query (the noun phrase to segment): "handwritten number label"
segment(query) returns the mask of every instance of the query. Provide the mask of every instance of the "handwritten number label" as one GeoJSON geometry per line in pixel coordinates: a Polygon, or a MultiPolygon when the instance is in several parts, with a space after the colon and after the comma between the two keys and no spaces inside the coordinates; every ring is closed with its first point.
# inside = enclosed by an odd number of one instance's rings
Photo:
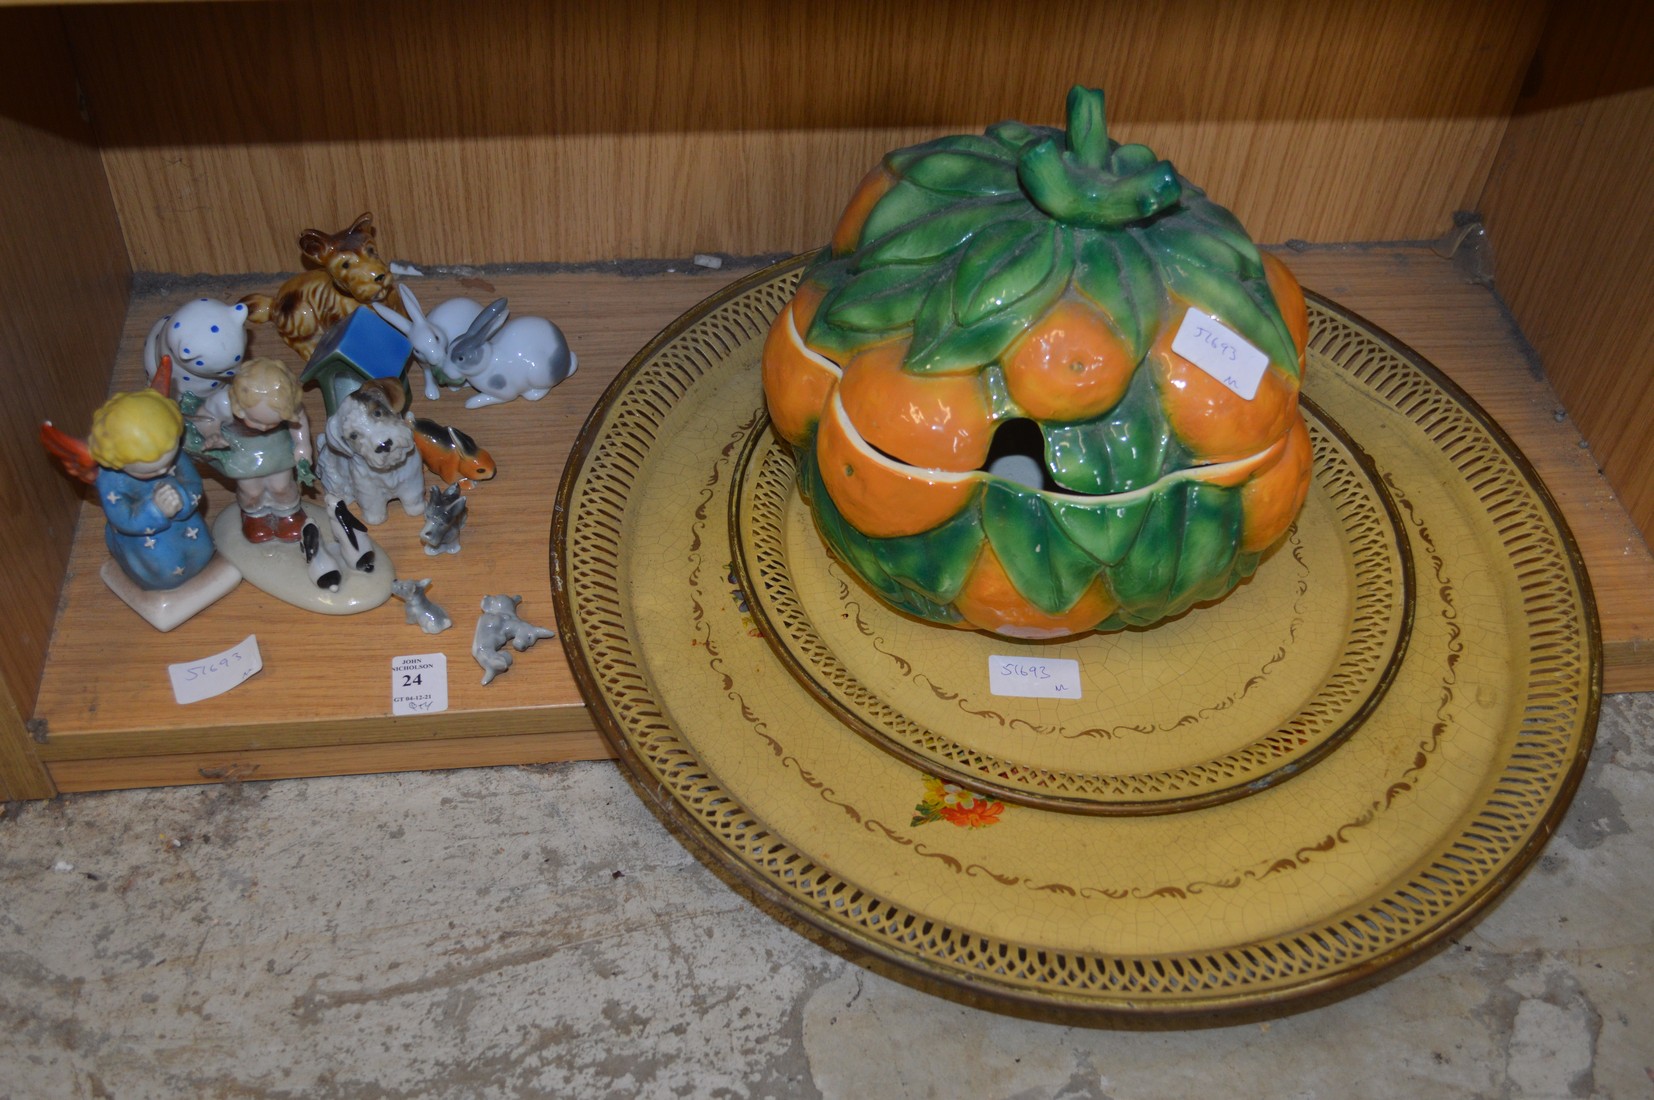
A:
{"type": "Polygon", "coordinates": [[[175,699],[181,705],[195,703],[227,692],[262,670],[262,660],[255,635],[250,635],[241,642],[227,650],[199,660],[170,664],[168,670],[175,699]]]}
{"type": "Polygon", "coordinates": [[[410,715],[442,712],[448,710],[448,698],[446,656],[442,653],[398,656],[391,661],[391,698],[393,715],[410,715]]]}
{"type": "Polygon", "coordinates": [[[1186,312],[1172,344],[1172,350],[1247,401],[1253,400],[1269,363],[1268,357],[1227,326],[1201,311],[1191,308],[1186,312]]]}
{"type": "Polygon", "coordinates": [[[1082,696],[1079,661],[1061,658],[991,655],[988,659],[990,692],[995,695],[1028,698],[1078,699],[1082,696]]]}

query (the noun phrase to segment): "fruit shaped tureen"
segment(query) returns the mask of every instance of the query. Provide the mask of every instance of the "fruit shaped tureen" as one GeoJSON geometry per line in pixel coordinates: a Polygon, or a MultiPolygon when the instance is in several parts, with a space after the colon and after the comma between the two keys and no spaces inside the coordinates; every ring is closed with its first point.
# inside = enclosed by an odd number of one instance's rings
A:
{"type": "Polygon", "coordinates": [[[1312,446],[1297,403],[1308,327],[1303,292],[1283,263],[1259,251],[1236,219],[1143,145],[1121,145],[1107,137],[1101,92],[1076,86],[1069,95],[1067,131],[1008,122],[892,152],[862,182],[841,217],[828,248],[808,267],[765,341],[762,375],[770,416],[798,459],[800,488],[833,552],[889,604],[923,619],[1032,640],[1152,624],[1230,592],[1293,522],[1308,492],[1312,446]]]}

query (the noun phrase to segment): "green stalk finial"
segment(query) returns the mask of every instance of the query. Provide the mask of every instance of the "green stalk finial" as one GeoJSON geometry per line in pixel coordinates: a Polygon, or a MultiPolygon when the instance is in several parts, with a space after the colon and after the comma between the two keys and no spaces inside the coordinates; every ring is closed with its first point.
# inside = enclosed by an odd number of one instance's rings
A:
{"type": "Polygon", "coordinates": [[[1115,228],[1151,216],[1178,203],[1182,191],[1171,163],[1163,159],[1121,176],[1110,170],[1111,143],[1107,134],[1103,92],[1075,85],[1068,95],[1068,128],[1065,144],[1053,137],[1037,143],[1020,156],[1017,167],[1019,183],[1036,206],[1051,217],[1066,224],[1098,228],[1115,228]]]}
{"type": "Polygon", "coordinates": [[[1111,150],[1106,121],[1104,92],[1076,85],[1071,88],[1067,98],[1067,147],[1071,157],[1077,163],[1089,168],[1100,170],[1106,168],[1111,150]]]}

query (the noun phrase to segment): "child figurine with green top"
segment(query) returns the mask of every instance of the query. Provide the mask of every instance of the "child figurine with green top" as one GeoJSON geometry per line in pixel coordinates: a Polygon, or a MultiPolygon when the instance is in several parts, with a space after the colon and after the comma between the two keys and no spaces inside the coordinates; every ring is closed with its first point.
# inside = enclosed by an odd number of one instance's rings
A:
{"type": "Polygon", "coordinates": [[[299,484],[315,482],[310,468],[311,444],[308,424],[298,386],[288,368],[274,359],[256,358],[247,362],[228,385],[206,397],[194,418],[189,449],[235,482],[243,536],[254,545],[275,539],[298,543],[304,523],[299,484]]]}
{"type": "Polygon", "coordinates": [[[352,614],[374,608],[388,599],[395,566],[368,537],[362,523],[339,502],[329,501],[326,509],[301,499],[301,486],[318,483],[312,468],[313,444],[298,382],[285,364],[270,358],[253,358],[239,368],[232,381],[203,398],[190,419],[184,448],[234,483],[239,515],[226,511],[216,520],[214,532],[220,552],[256,587],[292,605],[326,614],[352,614]]]}

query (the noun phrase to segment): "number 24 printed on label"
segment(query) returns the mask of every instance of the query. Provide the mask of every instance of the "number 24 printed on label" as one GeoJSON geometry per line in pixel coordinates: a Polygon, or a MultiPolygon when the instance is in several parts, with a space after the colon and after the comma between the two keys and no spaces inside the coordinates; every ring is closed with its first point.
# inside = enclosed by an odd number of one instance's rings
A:
{"type": "Polygon", "coordinates": [[[442,712],[448,710],[448,694],[446,656],[440,653],[397,656],[391,663],[391,698],[393,715],[410,715],[442,712]]]}

